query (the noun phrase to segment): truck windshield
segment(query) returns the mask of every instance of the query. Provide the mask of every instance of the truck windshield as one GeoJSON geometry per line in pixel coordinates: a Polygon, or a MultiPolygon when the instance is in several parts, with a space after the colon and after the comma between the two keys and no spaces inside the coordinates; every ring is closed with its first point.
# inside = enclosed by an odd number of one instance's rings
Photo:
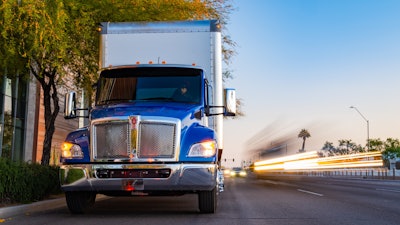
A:
{"type": "Polygon", "coordinates": [[[100,105],[124,102],[141,101],[170,101],[194,104],[199,104],[201,100],[201,87],[202,73],[200,69],[186,68],[156,67],[157,68],[143,68],[126,68],[107,70],[101,72],[97,88],[97,96],[96,105],[100,105]]]}

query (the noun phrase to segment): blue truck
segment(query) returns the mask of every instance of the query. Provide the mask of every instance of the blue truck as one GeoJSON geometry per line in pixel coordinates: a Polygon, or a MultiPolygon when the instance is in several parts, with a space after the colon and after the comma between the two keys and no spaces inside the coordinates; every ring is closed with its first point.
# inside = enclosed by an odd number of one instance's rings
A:
{"type": "Polygon", "coordinates": [[[234,89],[223,88],[222,67],[221,27],[218,20],[198,21],[132,22],[101,23],[99,28],[100,40],[99,78],[95,86],[96,98],[89,109],[78,108],[76,92],[68,92],[65,97],[65,119],[77,118],[80,110],[87,110],[89,124],[68,134],[62,146],[60,180],[69,210],[73,213],[84,213],[95,201],[97,194],[112,196],[171,196],[187,194],[198,194],[199,213],[216,213],[218,193],[223,190],[223,176],[220,170],[220,161],[223,150],[223,117],[234,116],[236,112],[236,98],[234,89]]]}

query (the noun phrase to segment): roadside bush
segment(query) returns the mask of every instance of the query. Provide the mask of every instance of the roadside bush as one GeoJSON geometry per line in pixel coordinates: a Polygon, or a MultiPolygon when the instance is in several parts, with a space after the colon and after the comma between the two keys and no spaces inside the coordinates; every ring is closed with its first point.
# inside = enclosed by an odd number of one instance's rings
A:
{"type": "Polygon", "coordinates": [[[0,203],[11,203],[15,202],[22,203],[27,203],[41,200],[51,194],[61,193],[59,186],[58,173],[59,168],[51,166],[43,166],[36,163],[16,162],[4,158],[0,158],[0,203]]]}

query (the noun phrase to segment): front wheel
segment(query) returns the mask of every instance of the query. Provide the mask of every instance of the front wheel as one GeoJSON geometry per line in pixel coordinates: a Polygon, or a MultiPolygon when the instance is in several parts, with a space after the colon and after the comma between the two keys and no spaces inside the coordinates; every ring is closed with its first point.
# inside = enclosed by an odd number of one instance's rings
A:
{"type": "Polygon", "coordinates": [[[214,213],[216,212],[217,204],[217,192],[215,187],[213,190],[209,191],[200,191],[198,194],[199,209],[201,213],[214,213]]]}
{"type": "Polygon", "coordinates": [[[77,214],[81,214],[85,212],[85,211],[95,203],[96,193],[90,192],[67,192],[65,193],[67,205],[71,213],[77,214]]]}

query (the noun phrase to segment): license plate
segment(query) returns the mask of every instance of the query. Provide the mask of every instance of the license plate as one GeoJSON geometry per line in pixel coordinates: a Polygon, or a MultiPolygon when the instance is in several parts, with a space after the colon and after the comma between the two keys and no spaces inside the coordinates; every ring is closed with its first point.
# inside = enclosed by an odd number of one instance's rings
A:
{"type": "Polygon", "coordinates": [[[140,191],[144,190],[144,184],[143,179],[129,179],[125,180],[122,180],[122,189],[126,191],[140,191]]]}

